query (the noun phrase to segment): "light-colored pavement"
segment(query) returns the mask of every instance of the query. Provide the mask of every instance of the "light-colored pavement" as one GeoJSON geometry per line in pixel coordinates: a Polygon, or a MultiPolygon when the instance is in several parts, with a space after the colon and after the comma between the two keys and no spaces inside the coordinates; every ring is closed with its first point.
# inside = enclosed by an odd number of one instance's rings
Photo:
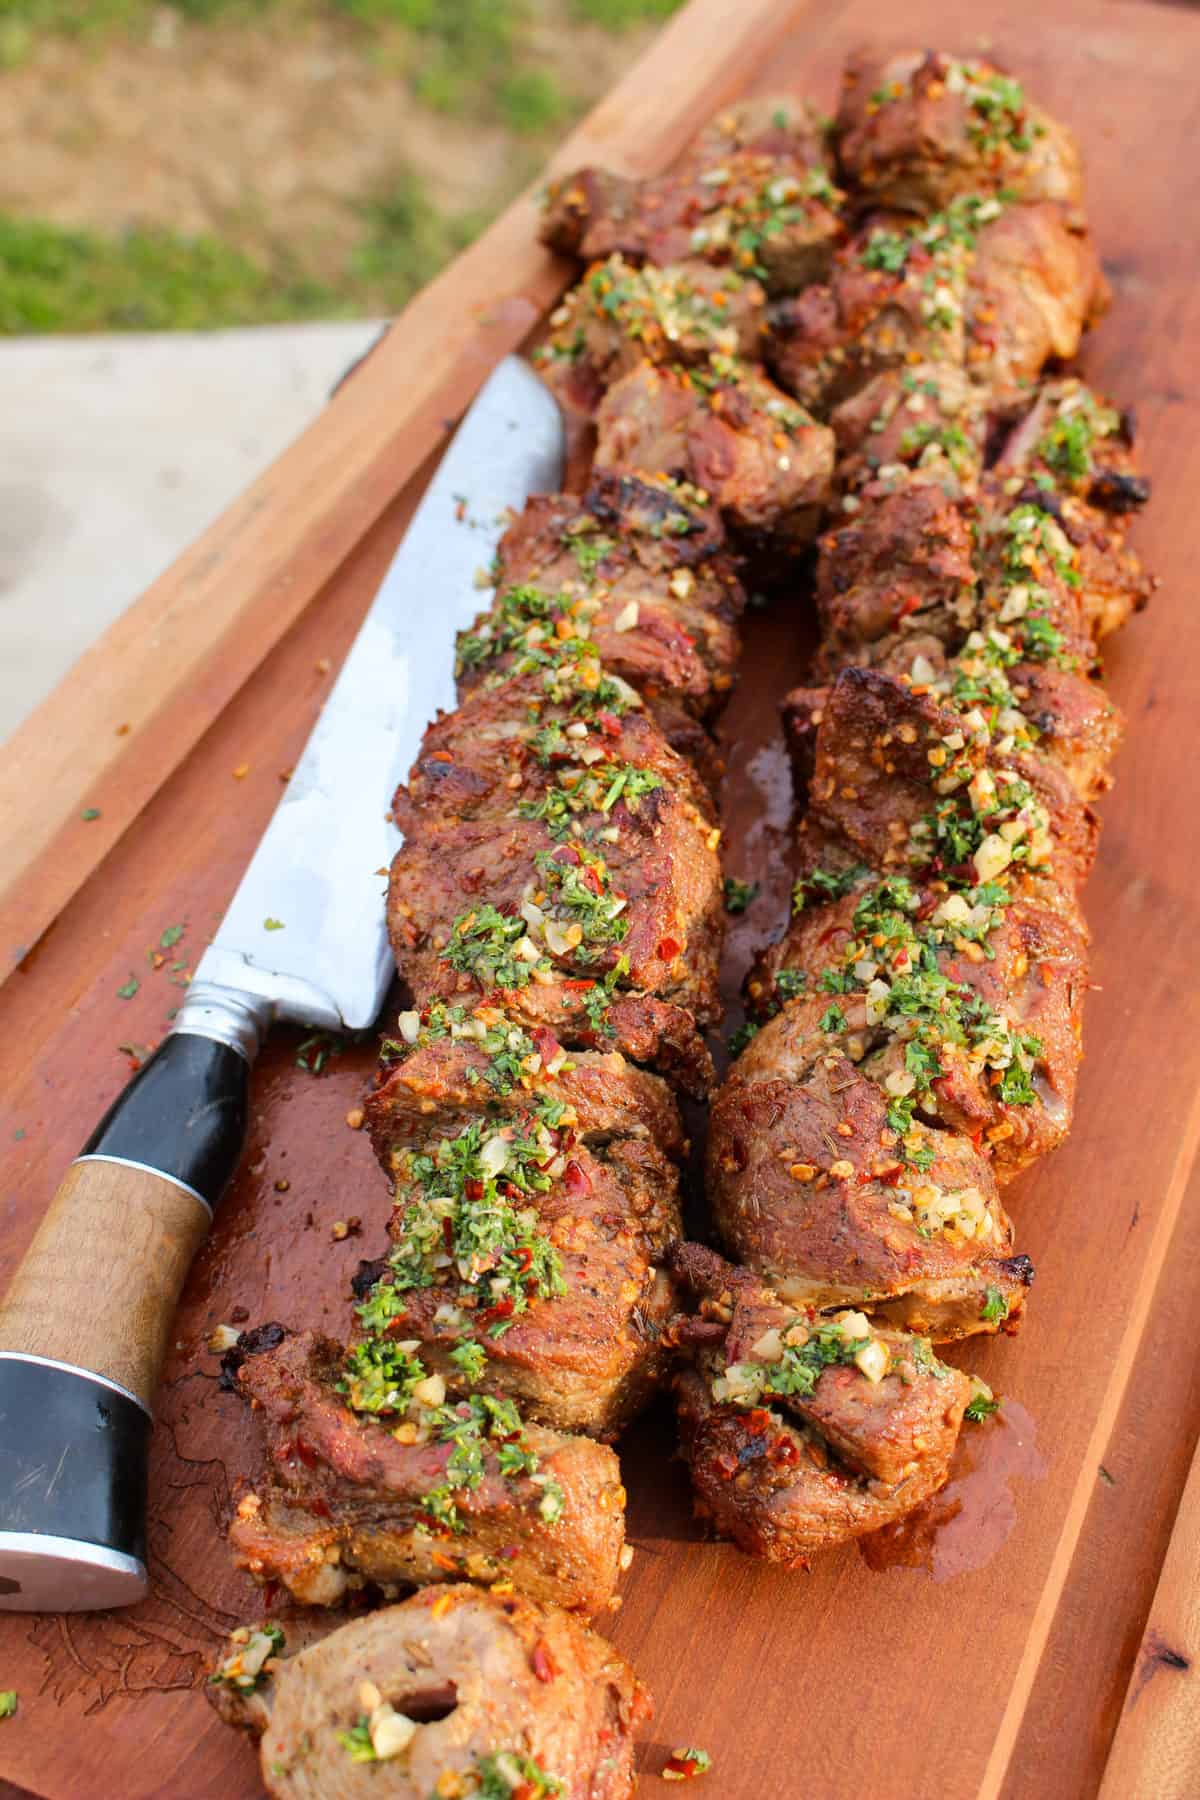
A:
{"type": "Polygon", "coordinates": [[[0,742],[51,688],[81,652],[315,415],[340,375],[376,339],[378,323],[356,322],[247,329],[215,333],[0,340],[0,742]]]}

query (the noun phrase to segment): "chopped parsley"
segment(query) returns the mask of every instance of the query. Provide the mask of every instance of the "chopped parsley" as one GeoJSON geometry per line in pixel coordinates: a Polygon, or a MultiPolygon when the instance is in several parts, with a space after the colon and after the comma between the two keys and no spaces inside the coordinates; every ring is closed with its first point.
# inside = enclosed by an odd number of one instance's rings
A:
{"type": "Polygon", "coordinates": [[[362,1763],[373,1762],[378,1760],[370,1735],[367,1715],[361,1715],[355,1724],[349,1730],[337,1732],[337,1741],[353,1763],[362,1763]]]}
{"type": "Polygon", "coordinates": [[[661,778],[651,771],[627,765],[602,762],[591,767],[563,769],[558,773],[556,784],[538,798],[521,801],[517,808],[518,816],[543,822],[557,842],[582,833],[581,819],[590,812],[608,817],[620,800],[635,817],[643,798],[663,786],[661,778]]]}
{"type": "Polygon", "coordinates": [[[749,883],[733,877],[726,877],[724,883],[724,902],[726,911],[732,915],[744,913],[760,892],[759,883],[749,883]]]}
{"type": "Polygon", "coordinates": [[[516,1751],[504,1750],[478,1758],[473,1773],[477,1786],[472,1789],[471,1800],[524,1800],[548,1800],[563,1793],[563,1782],[542,1768],[536,1761],[516,1751]]]}
{"type": "Polygon", "coordinates": [[[828,902],[843,897],[871,873],[865,864],[853,864],[843,870],[837,871],[818,868],[801,878],[793,887],[792,908],[794,914],[800,914],[808,904],[828,902]]]}
{"type": "Polygon", "coordinates": [[[964,1410],[964,1419],[974,1423],[980,1423],[1000,1409],[1001,1404],[999,1400],[980,1391],[972,1397],[964,1410]]]}
{"type": "MultiPolygon", "coordinates": [[[[485,1478],[490,1457],[504,1480],[539,1476],[539,1459],[527,1442],[524,1422],[515,1401],[475,1391],[461,1399],[442,1401],[420,1392],[430,1379],[419,1357],[376,1332],[346,1351],[343,1376],[337,1385],[353,1411],[380,1419],[400,1418],[392,1433],[403,1443],[435,1443],[449,1448],[442,1479],[424,1494],[421,1506],[433,1523],[454,1534],[465,1530],[457,1496],[477,1490],[485,1478]]],[[[542,1492],[537,1509],[544,1523],[554,1524],[561,1515],[565,1498],[556,1480],[543,1475],[536,1481],[542,1492]]],[[[471,1386],[486,1364],[482,1348],[474,1343],[459,1346],[460,1354],[450,1353],[471,1386]]],[[[369,1306],[359,1308],[360,1319],[369,1306]]]]}
{"type": "Polygon", "coordinates": [[[983,1320],[990,1323],[1002,1322],[1008,1317],[1009,1309],[1008,1301],[1000,1288],[992,1283],[986,1287],[984,1303],[981,1308],[980,1315],[983,1320]]]}
{"type": "Polygon", "coordinates": [[[812,1395],[821,1374],[830,1366],[853,1364],[857,1356],[871,1342],[871,1338],[849,1338],[838,1323],[817,1326],[800,1345],[784,1344],[782,1360],[769,1366],[762,1387],[763,1392],[786,1397],[806,1398],[812,1395]]]}
{"type": "Polygon", "coordinates": [[[460,1303],[470,1302],[495,1338],[534,1300],[565,1292],[560,1256],[539,1229],[536,1211],[524,1202],[552,1189],[570,1137],[548,1124],[536,1108],[501,1126],[474,1121],[452,1139],[444,1139],[430,1151],[410,1153],[402,1165],[397,1188],[398,1224],[396,1245],[388,1257],[388,1269],[356,1310],[363,1327],[370,1333],[386,1332],[393,1319],[406,1311],[405,1293],[457,1279],[460,1303]]]}
{"type": "Polygon", "coordinates": [[[526,925],[522,917],[502,914],[489,902],[456,917],[441,957],[453,970],[470,975],[482,988],[520,989],[529,984],[534,964],[545,966],[545,959],[538,953],[531,961],[515,954],[516,946],[526,938],[526,925]]]}

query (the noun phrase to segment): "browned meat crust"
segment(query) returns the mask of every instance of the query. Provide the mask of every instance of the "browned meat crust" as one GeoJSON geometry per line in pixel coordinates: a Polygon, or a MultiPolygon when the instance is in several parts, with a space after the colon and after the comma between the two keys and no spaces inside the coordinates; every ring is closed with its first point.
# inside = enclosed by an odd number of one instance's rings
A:
{"type": "MultiPolygon", "coordinates": [[[[530,501],[501,542],[498,560],[498,593],[530,587],[565,601],[564,610],[580,607],[603,666],[638,689],[674,747],[691,756],[697,739],[692,719],[711,719],[728,698],[740,649],[736,625],[745,600],[715,507],[698,502],[693,491],[636,476],[598,472],[585,496],[543,496],[530,501]]],[[[465,690],[488,662],[463,664],[459,678],[465,690]]]]}
{"type": "Polygon", "coordinates": [[[848,59],[835,127],[838,160],[843,178],[867,204],[888,205],[919,212],[931,211],[963,193],[1008,190],[1026,201],[1050,200],[1076,210],[1083,204],[1080,156],[1072,133],[1028,100],[1019,84],[980,59],[964,61],[936,51],[887,53],[863,49],[848,59]]]}
{"type": "Polygon", "coordinates": [[[424,1589],[407,1600],[342,1626],[292,1655],[276,1654],[255,1689],[238,1690],[219,1668],[206,1691],[224,1717],[259,1736],[263,1786],[277,1800],[349,1800],[385,1794],[395,1800],[427,1800],[456,1776],[465,1784],[490,1771],[528,1777],[528,1764],[555,1781],[566,1800],[628,1800],[634,1791],[633,1734],[653,1715],[651,1698],[619,1653],[568,1613],[511,1592],[502,1596],[459,1585],[424,1589]],[[356,1732],[380,1743],[382,1756],[355,1759],[347,1752],[345,1737],[356,1732]],[[409,1722],[398,1730],[389,1713],[409,1722]]]}
{"type": "Polygon", "coordinates": [[[713,355],[756,357],[766,293],[758,282],[694,259],[657,268],[649,265],[638,269],[617,254],[593,266],[552,315],[550,337],[534,358],[565,411],[591,417],[607,389],[645,359],[656,363],[703,366],[713,355]]]}
{"type": "Polygon", "coordinates": [[[833,435],[750,366],[723,361],[702,379],[644,362],[609,389],[597,412],[596,467],[627,473],[649,470],[687,481],[709,493],[730,528],[751,546],[768,545],[778,552],[800,548],[813,537],[819,513],[829,498],[833,461],[833,435]]]}
{"type": "Polygon", "coordinates": [[[718,267],[759,276],[771,291],[786,292],[824,276],[832,250],[841,238],[840,196],[830,183],[827,129],[816,109],[792,96],[746,104],[718,115],[696,139],[671,173],[640,182],[586,168],[549,184],[540,235],[551,248],[589,262],[619,254],[631,261],[663,266],[698,256],[718,267]]]}
{"type": "Polygon", "coordinates": [[[476,1488],[454,1490],[460,1531],[440,1526],[428,1509],[430,1495],[452,1479],[450,1442],[401,1442],[385,1423],[355,1414],[337,1391],[344,1360],[340,1345],[306,1331],[243,1363],[238,1376],[241,1391],[255,1403],[266,1432],[269,1474],[256,1490],[241,1497],[229,1535],[236,1564],[262,1582],[279,1581],[303,1604],[334,1605],[349,1590],[370,1583],[387,1591],[424,1582],[468,1578],[487,1584],[511,1580],[532,1597],[587,1613],[599,1612],[614,1592],[623,1541],[623,1491],[614,1453],[590,1440],[529,1426],[524,1438],[537,1460],[536,1473],[505,1476],[495,1448],[484,1447],[482,1479],[476,1488]],[[562,1503],[553,1522],[546,1517],[547,1480],[557,1484],[562,1503]]]}
{"type": "Polygon", "coordinates": [[[707,803],[686,766],[638,706],[598,705],[589,721],[576,716],[577,679],[594,697],[602,674],[592,648],[573,638],[561,645],[562,700],[548,699],[542,667],[470,693],[460,708],[430,726],[408,785],[393,803],[407,840],[393,863],[387,909],[397,964],[414,995],[466,1001],[497,990],[526,1022],[570,1030],[597,982],[655,997],[705,1022],[716,1016],[722,897],[720,869],[707,803]]]}
{"type": "Polygon", "coordinates": [[[682,1438],[701,1513],[751,1554],[790,1564],[903,1516],[944,1483],[971,1388],[970,1379],[936,1360],[927,1340],[874,1326],[857,1312],[824,1321],[810,1308],[796,1311],[746,1270],[736,1270],[708,1250],[686,1244],[672,1258],[677,1274],[699,1300],[701,1317],[692,1324],[697,1366],[677,1379],[682,1438]]]}

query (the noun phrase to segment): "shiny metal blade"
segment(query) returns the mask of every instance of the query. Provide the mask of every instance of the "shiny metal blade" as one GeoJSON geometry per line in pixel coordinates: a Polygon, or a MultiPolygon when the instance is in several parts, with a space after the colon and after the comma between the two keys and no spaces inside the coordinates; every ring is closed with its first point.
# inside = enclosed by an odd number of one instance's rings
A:
{"type": "Polygon", "coordinates": [[[270,1001],[274,1016],[333,1029],[365,1028],[376,1018],[392,974],[379,869],[389,863],[401,839],[385,817],[396,784],[408,771],[435,710],[454,706],[454,636],[485,604],[474,578],[491,561],[510,507],[519,509],[530,494],[558,488],[565,449],[560,413],[548,391],[526,365],[511,356],[497,368],[464,418],[408,528],[290,782],[217,934],[197,967],[195,985],[211,983],[270,1001]]]}

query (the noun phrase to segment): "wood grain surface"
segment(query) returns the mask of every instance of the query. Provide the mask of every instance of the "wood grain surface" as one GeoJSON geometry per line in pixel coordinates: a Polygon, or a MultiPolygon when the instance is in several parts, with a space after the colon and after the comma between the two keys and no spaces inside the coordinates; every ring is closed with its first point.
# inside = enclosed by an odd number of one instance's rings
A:
{"type": "MultiPolygon", "coordinates": [[[[760,32],[757,90],[795,85],[830,103],[843,53],[862,39],[990,48],[1079,130],[1088,164],[1091,210],[1116,302],[1083,359],[1087,374],[1137,408],[1156,495],[1136,542],[1164,583],[1150,610],[1111,649],[1108,674],[1131,727],[1086,904],[1096,940],[1080,1104],[1070,1144],[1010,1190],[1012,1212],[1039,1274],[1022,1335],[963,1355],[1007,1400],[1001,1418],[971,1433],[948,1491],[900,1542],[826,1556],[804,1576],[761,1567],[698,1533],[665,1410],[646,1416],[624,1446],[636,1556],[608,1630],[653,1688],[660,1710],[641,1758],[648,1795],[670,1745],[697,1742],[714,1755],[705,1800],[906,1800],[1095,1795],[1135,1660],[1200,1422],[1200,1384],[1192,1351],[1200,1182],[1191,1179],[1200,1124],[1200,1001],[1193,960],[1200,915],[1200,835],[1190,754],[1200,713],[1200,612],[1192,600],[1200,479],[1197,256],[1200,15],[1134,0],[1065,0],[1040,8],[998,0],[912,0],[902,13],[875,0],[814,0],[777,44],[760,32]]],[[[278,1319],[344,1330],[350,1273],[381,1244],[388,1196],[363,1137],[345,1124],[374,1058],[371,1044],[346,1047],[314,1075],[299,1035],[279,1032],[256,1073],[248,1158],[184,1291],[155,1438],[151,1535],[154,1594],[120,1616],[0,1620],[0,1685],[19,1689],[21,1712],[0,1728],[0,1774],[40,1796],[253,1796],[259,1791],[251,1752],[210,1713],[199,1691],[206,1659],[225,1629],[259,1614],[256,1592],[231,1570],[221,1537],[232,1481],[257,1466],[255,1431],[238,1400],[219,1391],[206,1339],[214,1324],[278,1319]],[[359,1233],[335,1240],[332,1225],[356,1218],[359,1233]]],[[[0,1279],[14,1266],[71,1155],[129,1072],[126,1049],[158,1040],[187,973],[224,908],[330,683],[317,664],[343,655],[412,505],[418,482],[379,512],[381,485],[364,508],[362,540],[302,577],[314,597],[270,648],[250,629],[242,678],[218,689],[208,730],[186,721],[177,768],[147,785],[135,819],[0,994],[0,1279]],[[163,930],[183,923],[183,942],[155,967],[163,930]]],[[[729,717],[728,872],[766,884],[732,935],[730,976],[779,921],[787,889],[788,785],[772,705],[803,661],[805,620],[752,613],[744,676],[729,717]]],[[[670,107],[686,92],[690,57],[712,72],[746,8],[708,4],[675,20],[670,107]]],[[[129,771],[112,770],[117,805],[129,771]]]]}
{"type": "Polygon", "coordinates": [[[1196,1692],[1200,1674],[1200,1452],[1196,1453],[1183,1497],[1105,1771],[1101,1800],[1193,1800],[1200,1791],[1200,1701],[1196,1692]]]}
{"type": "Polygon", "coordinates": [[[72,1364],[108,1378],[152,1409],[185,1279],[209,1225],[209,1211],[195,1195],[154,1171],[112,1161],[87,1159],[70,1165],[0,1306],[0,1349],[18,1351],[72,1364]],[[63,1292],[87,1296],[87,1305],[64,1309],[58,1297],[63,1292]]]}

